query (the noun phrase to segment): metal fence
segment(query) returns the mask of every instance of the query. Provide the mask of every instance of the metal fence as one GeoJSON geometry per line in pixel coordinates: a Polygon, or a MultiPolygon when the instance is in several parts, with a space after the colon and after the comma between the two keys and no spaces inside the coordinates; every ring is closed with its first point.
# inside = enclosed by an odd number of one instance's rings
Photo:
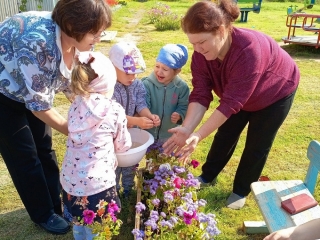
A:
{"type": "MultiPolygon", "coordinates": [[[[19,1],[11,0],[0,0],[0,22],[4,20],[7,17],[9,17],[19,12],[19,5],[20,5],[19,1]]],[[[43,0],[43,2],[41,10],[46,11],[52,11],[55,5],[58,0],[43,0]]],[[[37,2],[34,0],[28,0],[27,5],[27,11],[34,11],[38,10],[37,6],[37,2]]]]}

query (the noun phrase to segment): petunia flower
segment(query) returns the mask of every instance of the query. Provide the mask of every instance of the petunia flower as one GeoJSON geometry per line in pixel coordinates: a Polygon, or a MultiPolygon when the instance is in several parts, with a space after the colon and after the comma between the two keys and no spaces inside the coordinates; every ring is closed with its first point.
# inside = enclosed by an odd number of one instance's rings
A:
{"type": "Polygon", "coordinates": [[[191,165],[194,167],[192,168],[197,168],[199,166],[199,162],[197,160],[194,159],[191,161],[191,165]]]}
{"type": "Polygon", "coordinates": [[[184,183],[184,180],[179,177],[176,177],[173,182],[176,188],[180,189],[184,183]]]}
{"type": "Polygon", "coordinates": [[[119,208],[115,201],[114,200],[110,200],[112,201],[108,204],[108,213],[114,213],[119,212],[119,208]]]}
{"type": "Polygon", "coordinates": [[[95,213],[91,210],[84,210],[83,213],[83,217],[84,215],[83,219],[84,223],[89,225],[92,224],[94,219],[96,215],[96,213],[95,213]]]}

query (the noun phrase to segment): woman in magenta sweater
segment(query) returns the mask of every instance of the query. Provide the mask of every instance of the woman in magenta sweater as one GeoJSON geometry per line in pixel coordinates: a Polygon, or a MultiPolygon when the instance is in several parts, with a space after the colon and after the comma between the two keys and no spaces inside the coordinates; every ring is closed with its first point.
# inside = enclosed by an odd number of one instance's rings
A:
{"type": "Polygon", "coordinates": [[[250,192],[250,184],[258,179],[263,169],[277,132],[285,119],[291,107],[299,81],[300,75],[299,70],[290,56],[271,38],[262,33],[252,30],[233,27],[232,23],[239,17],[239,7],[231,0],[221,0],[219,5],[209,1],[198,2],[190,7],[182,21],[182,27],[194,49],[191,66],[193,89],[191,93],[186,117],[181,127],[177,127],[169,130],[173,135],[163,146],[167,154],[173,151],[184,161],[190,156],[198,143],[214,131],[217,130],[205,163],[202,168],[202,173],[198,178],[203,185],[213,182],[230,159],[235,149],[241,133],[248,123],[246,142],[234,180],[233,191],[227,201],[227,207],[238,210],[244,206],[246,197],[250,192]],[[193,132],[201,121],[213,98],[212,89],[216,96],[220,98],[218,106],[207,120],[198,130],[193,132]]]}

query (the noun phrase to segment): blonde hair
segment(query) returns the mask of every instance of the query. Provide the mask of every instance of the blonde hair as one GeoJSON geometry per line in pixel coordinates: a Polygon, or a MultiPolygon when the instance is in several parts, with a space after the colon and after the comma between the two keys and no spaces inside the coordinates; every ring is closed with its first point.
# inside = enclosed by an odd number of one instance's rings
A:
{"type": "Polygon", "coordinates": [[[90,89],[89,85],[92,81],[98,77],[98,76],[95,72],[91,67],[90,65],[94,58],[92,58],[87,62],[89,63],[82,63],[77,59],[74,67],[71,74],[71,85],[70,87],[73,93],[77,95],[85,96],[86,97],[90,95],[90,89]]]}

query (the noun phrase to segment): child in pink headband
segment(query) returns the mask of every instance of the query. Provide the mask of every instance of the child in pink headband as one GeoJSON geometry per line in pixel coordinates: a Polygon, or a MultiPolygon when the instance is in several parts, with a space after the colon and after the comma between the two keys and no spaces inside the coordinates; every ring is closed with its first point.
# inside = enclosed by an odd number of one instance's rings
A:
{"type": "MultiPolygon", "coordinates": [[[[68,132],[67,149],[62,166],[60,177],[61,184],[63,188],[63,200],[64,216],[68,221],[73,223],[73,233],[75,239],[91,239],[95,236],[89,228],[80,224],[79,219],[83,218],[84,210],[91,210],[96,213],[98,209],[102,206],[101,201],[108,202],[115,202],[120,209],[121,205],[115,186],[115,170],[117,166],[117,161],[115,152],[123,152],[131,147],[131,138],[127,128],[127,119],[123,108],[115,101],[111,99],[116,81],[116,75],[115,70],[110,60],[100,52],[80,52],[71,75],[71,89],[76,95],[74,100],[70,107],[68,115],[68,132]]],[[[97,216],[93,221],[97,221],[101,218],[97,216]]]]}

